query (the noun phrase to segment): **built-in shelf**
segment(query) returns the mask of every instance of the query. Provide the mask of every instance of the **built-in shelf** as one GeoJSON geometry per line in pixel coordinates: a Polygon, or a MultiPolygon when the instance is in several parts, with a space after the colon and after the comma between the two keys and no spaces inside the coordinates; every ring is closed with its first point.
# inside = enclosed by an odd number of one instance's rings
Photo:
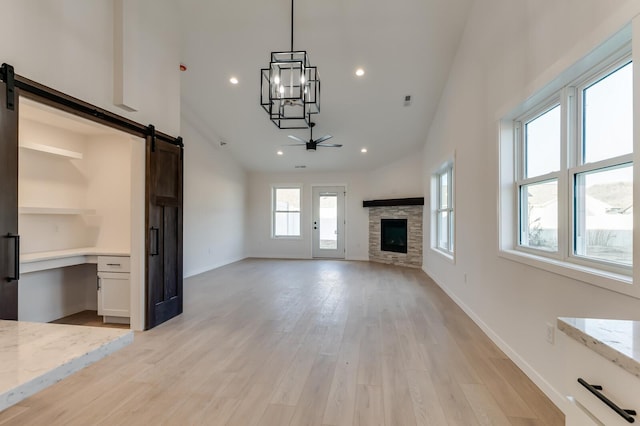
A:
{"type": "Polygon", "coordinates": [[[28,207],[24,206],[19,208],[19,214],[30,214],[34,215],[38,214],[43,215],[96,215],[96,209],[65,208],[45,207],[28,207]]]}
{"type": "Polygon", "coordinates": [[[45,153],[66,158],[75,159],[83,159],[83,154],[79,152],[69,150],[48,145],[40,144],[32,142],[20,142],[20,148],[22,148],[45,153]]]}

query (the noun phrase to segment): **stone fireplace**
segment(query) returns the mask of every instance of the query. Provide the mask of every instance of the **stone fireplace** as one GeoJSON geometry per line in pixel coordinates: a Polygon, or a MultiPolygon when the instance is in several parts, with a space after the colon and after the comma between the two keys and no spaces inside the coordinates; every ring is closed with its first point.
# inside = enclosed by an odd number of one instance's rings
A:
{"type": "Polygon", "coordinates": [[[363,201],[363,207],[369,207],[369,261],[419,268],[422,266],[422,258],[423,228],[422,230],[424,198],[406,198],[404,199],[382,200],[363,201]]]}

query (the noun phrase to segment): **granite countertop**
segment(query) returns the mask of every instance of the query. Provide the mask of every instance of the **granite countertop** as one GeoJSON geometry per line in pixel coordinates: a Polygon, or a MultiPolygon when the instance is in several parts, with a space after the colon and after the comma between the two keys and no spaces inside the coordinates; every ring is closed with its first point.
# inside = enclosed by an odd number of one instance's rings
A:
{"type": "Polygon", "coordinates": [[[0,320],[0,411],[11,406],[133,342],[133,332],[129,330],[43,323],[36,323],[0,320]]]}
{"type": "Polygon", "coordinates": [[[558,318],[557,323],[559,329],[569,336],[640,379],[640,321],[580,318],[558,318]]]}

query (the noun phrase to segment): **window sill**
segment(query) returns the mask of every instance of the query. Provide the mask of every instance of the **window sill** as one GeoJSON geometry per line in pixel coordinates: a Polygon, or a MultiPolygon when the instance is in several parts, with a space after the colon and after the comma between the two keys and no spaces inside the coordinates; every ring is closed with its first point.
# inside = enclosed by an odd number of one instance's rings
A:
{"type": "Polygon", "coordinates": [[[435,247],[431,247],[431,251],[438,254],[450,263],[455,265],[455,255],[447,252],[445,252],[435,247]]]}
{"type": "Polygon", "coordinates": [[[499,250],[499,256],[506,259],[524,264],[586,283],[595,286],[634,297],[640,299],[640,290],[633,284],[633,280],[631,276],[610,272],[573,263],[544,257],[511,249],[504,250],[499,250]]]}
{"type": "Polygon", "coordinates": [[[304,238],[301,236],[271,236],[271,239],[276,240],[301,240],[304,238]]]}

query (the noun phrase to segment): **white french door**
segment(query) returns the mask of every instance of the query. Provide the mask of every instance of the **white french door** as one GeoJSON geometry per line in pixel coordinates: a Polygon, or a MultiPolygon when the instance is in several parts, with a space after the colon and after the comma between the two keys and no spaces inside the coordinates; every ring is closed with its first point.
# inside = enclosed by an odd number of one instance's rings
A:
{"type": "Polygon", "coordinates": [[[345,187],[341,186],[335,187],[313,187],[313,210],[312,225],[313,245],[312,254],[314,258],[338,258],[343,259],[345,256],[345,216],[345,187]]]}

